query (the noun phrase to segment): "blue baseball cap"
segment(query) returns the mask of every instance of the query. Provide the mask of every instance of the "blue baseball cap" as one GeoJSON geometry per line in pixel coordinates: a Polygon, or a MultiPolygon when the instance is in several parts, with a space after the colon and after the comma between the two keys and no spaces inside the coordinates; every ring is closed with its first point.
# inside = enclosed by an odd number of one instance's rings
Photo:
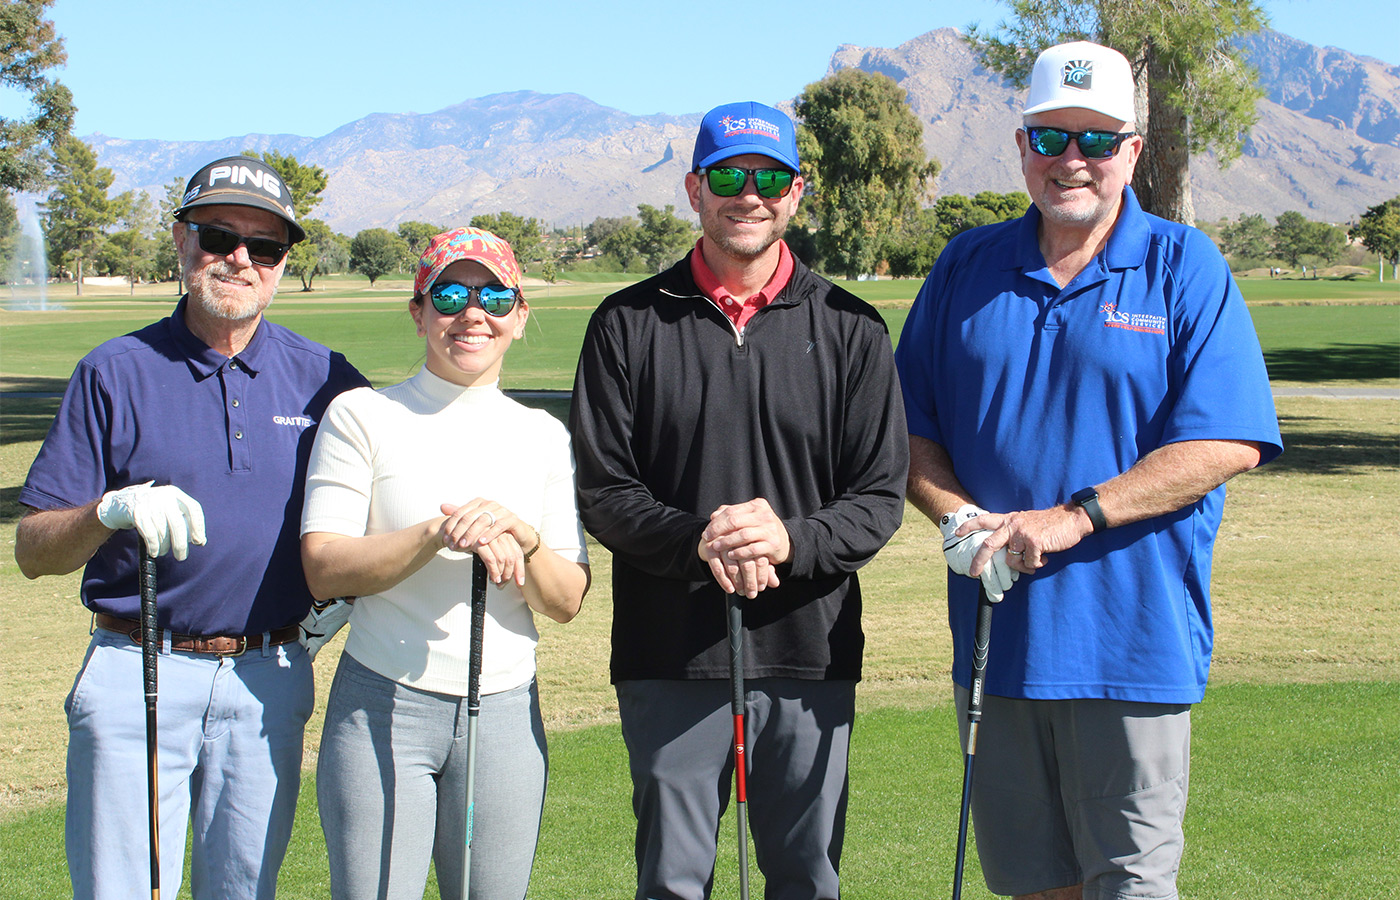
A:
{"type": "Polygon", "coordinates": [[[692,170],[709,166],[724,159],[745,154],[758,154],[770,157],[795,171],[801,171],[796,139],[796,128],[790,117],[775,108],[751,101],[723,104],[704,115],[694,149],[692,170]]]}

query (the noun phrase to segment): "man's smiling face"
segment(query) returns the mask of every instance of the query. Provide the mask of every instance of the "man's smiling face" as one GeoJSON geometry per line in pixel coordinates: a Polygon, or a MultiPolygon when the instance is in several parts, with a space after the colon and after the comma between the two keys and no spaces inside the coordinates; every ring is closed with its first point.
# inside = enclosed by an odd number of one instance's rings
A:
{"type": "MultiPolygon", "coordinates": [[[[1114,155],[1106,159],[1085,159],[1074,140],[1059,157],[1040,156],[1030,148],[1025,130],[1017,130],[1016,139],[1028,193],[1048,225],[1090,229],[1116,217],[1124,187],[1130,183],[1142,145],[1142,138],[1136,136],[1123,141],[1114,155]]],[[[1024,123],[1027,127],[1042,126],[1076,132],[1096,130],[1118,132],[1132,130],[1131,125],[1087,109],[1065,108],[1027,116],[1024,123]]]]}

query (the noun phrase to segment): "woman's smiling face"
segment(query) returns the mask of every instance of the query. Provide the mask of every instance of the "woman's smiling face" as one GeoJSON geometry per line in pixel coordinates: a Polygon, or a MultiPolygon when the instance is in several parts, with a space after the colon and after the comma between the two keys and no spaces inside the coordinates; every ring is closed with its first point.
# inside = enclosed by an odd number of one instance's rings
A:
{"type": "MultiPolygon", "coordinates": [[[[498,379],[503,359],[513,340],[522,336],[529,309],[521,297],[504,317],[486,314],[477,298],[456,314],[443,314],[437,310],[428,296],[419,296],[410,301],[410,310],[417,324],[419,336],[426,338],[426,366],[434,375],[456,384],[467,386],[490,383],[498,379]]],[[[485,266],[473,260],[457,260],[444,269],[435,281],[434,285],[457,284],[472,287],[499,284],[500,280],[485,266]]]]}

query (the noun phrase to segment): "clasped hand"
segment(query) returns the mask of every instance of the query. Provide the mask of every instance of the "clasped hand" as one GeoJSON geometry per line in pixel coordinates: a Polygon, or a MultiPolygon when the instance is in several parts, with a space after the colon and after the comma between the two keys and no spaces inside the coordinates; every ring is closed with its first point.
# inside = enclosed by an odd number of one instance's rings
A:
{"type": "Polygon", "coordinates": [[[1018,578],[1020,573],[1009,565],[1006,549],[1000,547],[986,548],[993,531],[986,527],[984,519],[990,515],[987,511],[967,503],[955,512],[943,515],[938,522],[943,539],[942,546],[947,564],[954,573],[980,579],[989,599],[996,603],[1002,600],[1005,593],[1018,578]]]}
{"type": "Polygon", "coordinates": [[[106,493],[98,503],[96,514],[102,525],[114,530],[135,529],[144,543],[147,554],[155,558],[171,551],[177,561],[187,559],[189,544],[205,545],[205,520],[201,505],[186,493],[173,485],[156,486],[149,481],[106,493]]]}
{"type": "Polygon", "coordinates": [[[959,573],[984,578],[988,568],[996,569],[999,560],[1003,560],[1014,581],[1018,574],[1031,574],[1044,566],[1052,554],[1073,548],[1091,529],[1084,513],[1063,505],[1044,509],[1016,511],[1008,513],[991,513],[969,505],[962,508],[956,515],[962,515],[964,511],[973,511],[971,515],[962,517],[953,527],[945,532],[945,555],[950,533],[958,540],[972,536],[978,544],[966,560],[966,571],[959,573]]]}
{"type": "Polygon", "coordinates": [[[534,529],[501,504],[481,498],[475,498],[460,506],[443,503],[440,508],[446,518],[438,528],[443,546],[450,550],[474,553],[486,565],[489,580],[498,585],[512,580],[523,588],[525,581],[525,550],[533,547],[538,538],[534,529]]]}
{"type": "Polygon", "coordinates": [[[756,598],[759,592],[781,585],[776,567],[788,560],[791,554],[790,538],[785,526],[765,499],[757,498],[744,503],[721,506],[714,511],[699,543],[698,555],[707,563],[715,580],[726,593],[739,593],[750,599],[756,598]]]}

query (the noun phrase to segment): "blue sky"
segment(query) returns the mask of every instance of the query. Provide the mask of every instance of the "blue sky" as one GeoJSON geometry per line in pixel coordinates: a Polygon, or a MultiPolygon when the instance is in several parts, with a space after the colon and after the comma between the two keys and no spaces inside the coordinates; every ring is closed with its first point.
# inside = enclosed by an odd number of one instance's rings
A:
{"type": "MultiPolygon", "coordinates": [[[[70,56],[59,77],[72,89],[79,109],[75,131],[135,139],[204,140],[251,133],[319,135],[373,112],[427,112],[490,93],[526,89],[549,93],[574,92],[629,113],[694,113],[733,99],[785,100],[824,74],[831,55],[840,43],[892,47],[939,26],[993,25],[1007,14],[1005,5],[977,0],[883,0],[871,3],[825,0],[772,4],[772,12],[724,11],[722,4],[697,8],[664,0],[617,0],[589,3],[531,0],[484,3],[410,0],[289,0],[285,3],[58,0],[50,12],[70,56]]],[[[1400,23],[1393,0],[1352,0],[1338,4],[1305,0],[1264,0],[1274,28],[1305,40],[1400,63],[1400,23]]],[[[18,113],[15,98],[0,95],[0,115],[18,113]]]]}

